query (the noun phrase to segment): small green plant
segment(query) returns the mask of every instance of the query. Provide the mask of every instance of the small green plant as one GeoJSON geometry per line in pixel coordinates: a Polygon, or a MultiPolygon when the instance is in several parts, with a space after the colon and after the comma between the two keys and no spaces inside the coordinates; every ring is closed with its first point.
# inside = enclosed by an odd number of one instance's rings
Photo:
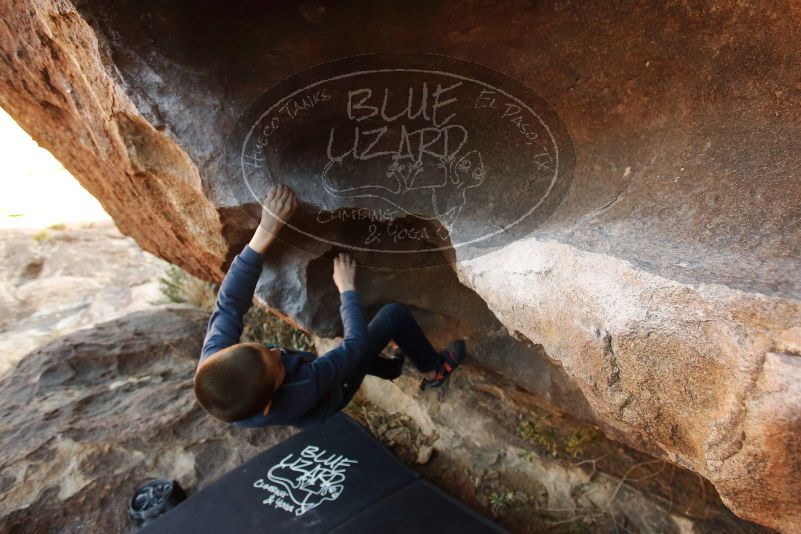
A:
{"type": "MultiPolygon", "coordinates": [[[[258,343],[273,343],[282,347],[305,351],[314,352],[314,343],[309,335],[276,316],[256,306],[252,306],[244,318],[245,327],[242,333],[242,341],[246,341],[258,343]]],[[[159,288],[167,301],[182,304],[190,304],[203,310],[211,312],[217,299],[217,286],[199,279],[171,264],[159,279],[159,288]]]]}
{"type": "Polygon", "coordinates": [[[548,416],[538,416],[534,419],[521,422],[518,428],[518,434],[520,438],[526,441],[532,442],[555,457],[558,451],[558,445],[555,434],[552,429],[547,426],[548,416]]]}
{"type": "Polygon", "coordinates": [[[489,503],[492,513],[499,514],[515,502],[515,494],[511,491],[495,491],[490,494],[489,499],[489,503]]]}
{"type": "MultiPolygon", "coordinates": [[[[280,346],[298,350],[314,352],[314,345],[310,336],[274,315],[257,306],[253,305],[243,319],[244,325],[242,341],[264,343],[272,343],[280,346]]],[[[177,267],[170,265],[159,279],[160,290],[167,302],[178,303],[187,303],[209,312],[213,311],[216,301],[217,289],[215,285],[196,278],[177,267]]]]}
{"type": "Polygon", "coordinates": [[[53,241],[53,237],[47,232],[48,231],[44,229],[34,234],[33,238],[37,243],[42,244],[47,243],[53,241]]]}
{"type": "Polygon", "coordinates": [[[160,290],[168,302],[177,303],[185,303],[190,304],[206,311],[212,311],[216,298],[216,287],[212,284],[198,279],[190,275],[176,266],[170,265],[159,279],[159,284],[160,290]]]}
{"type": "Polygon", "coordinates": [[[599,437],[599,433],[597,430],[590,428],[575,431],[569,434],[565,440],[564,448],[566,452],[575,458],[582,454],[588,445],[595,441],[599,437]]]}
{"type": "Polygon", "coordinates": [[[272,343],[280,346],[298,350],[314,352],[313,341],[309,335],[291,325],[275,315],[259,307],[254,305],[244,318],[243,340],[262,343],[272,343]]]}
{"type": "Polygon", "coordinates": [[[49,226],[48,229],[55,231],[62,231],[66,229],[66,225],[62,223],[57,223],[49,226]]]}

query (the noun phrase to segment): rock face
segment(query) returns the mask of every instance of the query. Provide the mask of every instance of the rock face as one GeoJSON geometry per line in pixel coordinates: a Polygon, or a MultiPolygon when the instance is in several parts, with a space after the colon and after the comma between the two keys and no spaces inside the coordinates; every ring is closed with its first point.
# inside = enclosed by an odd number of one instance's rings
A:
{"type": "Polygon", "coordinates": [[[128,502],[138,484],[149,478],[173,478],[192,493],[293,432],[288,429],[267,429],[256,433],[231,428],[206,416],[194,400],[191,383],[209,314],[191,308],[171,307],[139,312],[60,338],[26,356],[15,368],[0,379],[2,398],[0,441],[4,451],[0,466],[0,481],[4,497],[0,505],[0,523],[4,532],[119,532],[132,530],[127,515],[128,502]]]}
{"type": "Polygon", "coordinates": [[[164,299],[159,290],[158,277],[164,273],[168,264],[141,250],[130,238],[123,237],[110,222],[94,224],[52,228],[44,231],[26,230],[0,230],[0,259],[4,267],[0,275],[0,372],[4,372],[23,356],[43,343],[61,335],[130,313],[151,307],[164,299]]]}
{"type": "MultiPolygon", "coordinates": [[[[739,516],[789,531],[801,530],[799,443],[801,324],[801,189],[797,174],[801,161],[801,64],[797,60],[801,11],[789,0],[763,7],[725,1],[696,5],[522,3],[518,4],[413,2],[394,7],[330,6],[313,1],[264,9],[261,3],[133,2],[14,0],[2,5],[0,102],[37,140],[50,149],[142,247],[207,279],[217,280],[256,224],[257,203],[231,175],[226,142],[266,88],[299,71],[336,58],[385,50],[427,52],[473,60],[501,72],[498,87],[519,88],[503,76],[511,76],[541,96],[572,138],[573,169],[560,169],[567,185],[534,228],[477,252],[469,247],[448,250],[438,268],[365,270],[359,282],[369,311],[392,299],[410,303],[438,345],[455,336],[466,337],[475,358],[571,413],[600,425],[612,438],[695,471],[713,482],[727,505],[739,516]]],[[[268,261],[258,289],[258,300],[309,331],[328,338],[337,334],[336,295],[330,282],[329,243],[309,239],[300,248],[288,232],[268,261]]],[[[301,163],[308,131],[326,109],[322,92],[293,111],[298,131],[269,162],[282,172],[260,181],[290,181],[305,201],[294,226],[307,229],[317,209],[365,208],[353,199],[331,205],[301,163]]],[[[514,157],[527,154],[490,121],[481,165],[468,158],[472,174],[451,183],[470,185],[504,175],[490,192],[511,187],[505,200],[513,212],[527,190],[539,191],[540,179],[514,181],[514,157]]],[[[447,241],[455,245],[472,229],[492,226],[501,209],[484,219],[460,215],[467,226],[445,225],[447,241]]],[[[320,173],[334,192],[348,189],[335,166],[320,173]]],[[[360,263],[377,265],[370,250],[355,252],[360,263]]],[[[407,187],[416,169],[395,165],[407,187]]],[[[325,227],[353,235],[359,222],[325,227]]],[[[442,169],[466,171],[446,160],[442,169]]]]}
{"type": "MultiPolygon", "coordinates": [[[[624,527],[633,532],[765,532],[770,531],[736,518],[722,504],[709,482],[664,460],[656,460],[609,440],[590,426],[547,408],[533,395],[514,386],[513,382],[472,364],[464,368],[443,394],[420,394],[417,390],[420,377],[410,372],[391,384],[369,376],[358,399],[370,403],[363,410],[369,421],[377,406],[391,414],[413,420],[416,432],[409,433],[424,445],[417,447],[414,461],[427,460],[419,470],[459,498],[479,508],[484,507],[512,532],[548,532],[556,525],[570,524],[579,531],[608,532],[624,527]],[[497,495],[506,495],[509,502],[499,503],[497,495]]],[[[404,438],[403,425],[395,426],[391,420],[383,425],[380,421],[369,427],[403,455],[404,438]]]]}

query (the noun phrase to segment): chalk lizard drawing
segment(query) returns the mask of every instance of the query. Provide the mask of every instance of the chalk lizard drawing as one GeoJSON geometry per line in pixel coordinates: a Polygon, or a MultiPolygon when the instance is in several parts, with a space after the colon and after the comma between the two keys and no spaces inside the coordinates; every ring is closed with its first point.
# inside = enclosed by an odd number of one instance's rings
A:
{"type": "Polygon", "coordinates": [[[383,200],[404,213],[425,220],[436,221],[440,224],[437,233],[444,240],[452,230],[467,202],[467,191],[481,185],[486,180],[486,171],[481,152],[477,150],[471,150],[460,156],[458,153],[439,158],[434,165],[437,170],[433,179],[427,180],[430,176],[422,160],[422,156],[417,158],[410,155],[392,155],[386,171],[386,177],[390,179],[386,186],[375,182],[353,187],[339,187],[331,175],[338,170],[346,171],[342,159],[331,160],[324,168],[322,174],[322,183],[324,188],[330,195],[341,198],[375,198],[383,200]],[[420,206],[421,202],[413,202],[422,196],[427,202],[421,203],[431,207],[427,212],[412,211],[411,205],[420,206]]]}

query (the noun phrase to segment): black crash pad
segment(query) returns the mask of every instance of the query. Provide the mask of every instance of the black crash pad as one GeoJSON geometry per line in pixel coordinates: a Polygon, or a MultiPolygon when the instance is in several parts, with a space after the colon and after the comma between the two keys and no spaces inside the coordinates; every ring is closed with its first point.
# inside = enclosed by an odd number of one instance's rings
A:
{"type": "Polygon", "coordinates": [[[369,534],[374,533],[413,534],[429,532],[436,533],[479,534],[501,532],[505,531],[424,480],[417,480],[332,530],[332,534],[369,534]]]}
{"type": "Polygon", "coordinates": [[[305,430],[260,454],[186,500],[140,531],[149,534],[191,532],[195,534],[219,534],[223,532],[249,533],[346,532],[350,533],[385,532],[426,532],[429,526],[432,532],[457,532],[461,534],[504,531],[421,479],[417,473],[407,467],[357,423],[343,414],[338,414],[323,424],[305,430]]]}

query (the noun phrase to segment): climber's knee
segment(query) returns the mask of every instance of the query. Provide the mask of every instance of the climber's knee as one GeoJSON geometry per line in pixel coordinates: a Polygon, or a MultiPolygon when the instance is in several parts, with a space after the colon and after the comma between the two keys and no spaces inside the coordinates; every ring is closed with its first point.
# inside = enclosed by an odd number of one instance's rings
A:
{"type": "Polygon", "coordinates": [[[399,302],[391,302],[391,303],[384,304],[380,310],[381,315],[387,314],[385,315],[398,319],[405,319],[412,315],[407,305],[399,302]]]}

